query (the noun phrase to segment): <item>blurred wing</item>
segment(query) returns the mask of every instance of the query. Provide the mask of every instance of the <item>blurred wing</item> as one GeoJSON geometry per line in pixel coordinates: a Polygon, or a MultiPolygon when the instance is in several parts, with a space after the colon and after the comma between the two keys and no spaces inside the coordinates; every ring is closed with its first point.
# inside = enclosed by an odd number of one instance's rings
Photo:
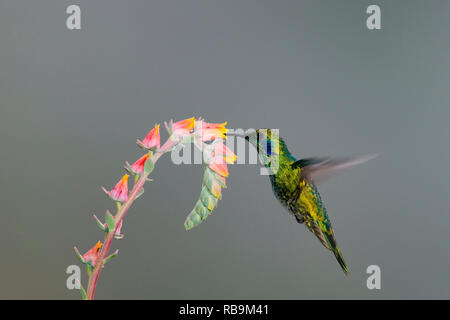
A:
{"type": "Polygon", "coordinates": [[[299,160],[292,164],[292,167],[294,168],[301,167],[301,175],[309,180],[316,182],[320,182],[329,177],[339,172],[344,169],[360,164],[364,163],[372,159],[376,158],[379,154],[369,154],[367,155],[360,156],[341,158],[333,158],[329,157],[317,158],[308,158],[299,160]]]}

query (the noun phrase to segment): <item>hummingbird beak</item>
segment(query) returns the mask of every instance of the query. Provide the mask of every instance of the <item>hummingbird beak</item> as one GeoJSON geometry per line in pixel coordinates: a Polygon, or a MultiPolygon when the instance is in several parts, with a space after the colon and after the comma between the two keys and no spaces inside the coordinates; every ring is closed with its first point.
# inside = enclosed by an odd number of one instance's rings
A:
{"type": "Polygon", "coordinates": [[[251,132],[249,131],[245,133],[229,132],[225,133],[226,136],[234,136],[244,138],[247,140],[249,139],[249,135],[254,131],[251,132]]]}
{"type": "Polygon", "coordinates": [[[224,134],[226,135],[224,136],[232,136],[241,137],[245,138],[246,136],[245,134],[232,132],[228,132],[224,134]]]}

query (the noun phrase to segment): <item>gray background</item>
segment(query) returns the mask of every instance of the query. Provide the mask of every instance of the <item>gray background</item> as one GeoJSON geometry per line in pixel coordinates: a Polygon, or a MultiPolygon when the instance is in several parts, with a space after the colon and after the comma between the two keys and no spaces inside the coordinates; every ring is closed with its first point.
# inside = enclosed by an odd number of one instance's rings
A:
{"type": "Polygon", "coordinates": [[[156,165],[154,184],[147,186],[145,196],[136,202],[126,217],[123,228],[126,238],[112,244],[122,252],[102,272],[97,293],[97,298],[205,298],[254,298],[258,299],[349,298],[450,298],[450,250],[448,232],[450,227],[449,112],[450,51],[449,1],[376,1],[382,10],[382,31],[367,31],[365,9],[375,1],[214,1],[208,0],[112,1],[0,1],[0,6],[0,255],[0,298],[79,299],[79,292],[66,290],[66,266],[78,263],[71,247],[75,244],[84,252],[102,237],[90,215],[103,216],[105,209],[114,207],[98,188],[103,185],[109,188],[121,177],[124,160],[133,161],[142,154],[133,143],[156,123],[174,117],[179,120],[194,115],[215,122],[227,121],[232,128],[263,127],[280,128],[293,154],[302,157],[384,152],[378,159],[349,170],[319,186],[333,222],[338,242],[352,273],[346,278],[332,255],[316,239],[285,212],[272,195],[268,178],[259,175],[258,165],[231,167],[231,176],[218,208],[201,226],[186,233],[182,225],[200,193],[202,166],[172,164],[169,157],[156,165]],[[82,31],[67,31],[65,9],[70,4],[80,4],[82,11],[82,31]],[[382,290],[366,289],[366,268],[373,263],[382,267],[382,290]]]}

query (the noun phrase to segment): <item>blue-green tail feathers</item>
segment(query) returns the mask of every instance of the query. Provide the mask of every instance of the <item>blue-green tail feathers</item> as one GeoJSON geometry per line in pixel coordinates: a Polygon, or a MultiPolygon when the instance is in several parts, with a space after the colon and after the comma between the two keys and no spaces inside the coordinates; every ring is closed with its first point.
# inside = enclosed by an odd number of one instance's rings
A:
{"type": "Polygon", "coordinates": [[[333,234],[325,233],[324,234],[324,235],[329,245],[330,249],[334,254],[336,258],[337,261],[346,275],[350,274],[349,273],[349,269],[346,263],[345,262],[343,257],[338,247],[334,238],[333,234]]]}

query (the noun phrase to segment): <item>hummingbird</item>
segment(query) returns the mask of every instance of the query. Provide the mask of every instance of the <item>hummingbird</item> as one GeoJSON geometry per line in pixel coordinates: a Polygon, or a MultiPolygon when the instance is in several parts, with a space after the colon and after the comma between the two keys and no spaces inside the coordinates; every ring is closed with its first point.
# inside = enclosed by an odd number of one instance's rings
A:
{"type": "Polygon", "coordinates": [[[337,244],[331,222],[316,184],[332,173],[367,161],[376,157],[376,154],[345,158],[333,158],[329,157],[296,159],[289,151],[283,138],[279,136],[278,130],[259,129],[250,131],[243,135],[237,134],[229,134],[242,137],[255,147],[261,161],[269,171],[269,176],[273,192],[278,200],[295,218],[298,223],[303,225],[319,239],[323,246],[332,252],[340,266],[347,276],[349,269],[337,244]]]}

